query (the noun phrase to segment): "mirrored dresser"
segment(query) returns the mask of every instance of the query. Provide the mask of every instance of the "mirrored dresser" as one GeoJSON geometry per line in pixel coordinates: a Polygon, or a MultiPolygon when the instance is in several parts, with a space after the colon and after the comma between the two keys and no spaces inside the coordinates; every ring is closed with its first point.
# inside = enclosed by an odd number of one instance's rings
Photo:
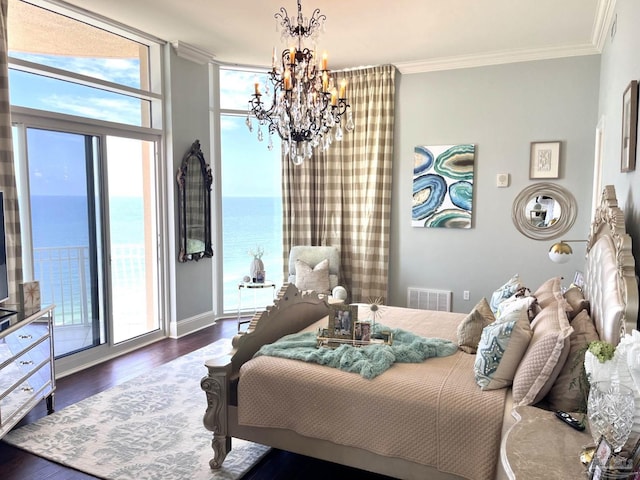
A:
{"type": "Polygon", "coordinates": [[[48,413],[52,413],[54,409],[55,375],[53,345],[53,315],[55,306],[52,305],[30,314],[16,313],[5,316],[0,320],[0,439],[31,410],[40,401],[45,399],[48,413]]]}

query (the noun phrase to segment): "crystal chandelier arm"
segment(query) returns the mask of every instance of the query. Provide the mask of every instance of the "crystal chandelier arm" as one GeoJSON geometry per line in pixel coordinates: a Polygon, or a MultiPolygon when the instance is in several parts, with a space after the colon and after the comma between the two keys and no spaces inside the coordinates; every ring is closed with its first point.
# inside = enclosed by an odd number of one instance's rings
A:
{"type": "Polygon", "coordinates": [[[344,114],[345,114],[347,110],[351,106],[347,103],[346,99],[337,99],[337,105],[332,106],[332,112],[334,116],[337,123],[341,122],[340,121],[340,117],[344,114]]]}
{"type": "Polygon", "coordinates": [[[321,28],[326,20],[326,16],[320,13],[320,9],[316,8],[313,13],[306,26],[305,27],[301,9],[301,2],[298,0],[297,4],[298,12],[295,26],[292,24],[287,11],[284,7],[281,7],[279,12],[274,15],[274,16],[282,28],[284,34],[285,32],[292,37],[309,37],[315,34],[317,29],[321,28]]]}

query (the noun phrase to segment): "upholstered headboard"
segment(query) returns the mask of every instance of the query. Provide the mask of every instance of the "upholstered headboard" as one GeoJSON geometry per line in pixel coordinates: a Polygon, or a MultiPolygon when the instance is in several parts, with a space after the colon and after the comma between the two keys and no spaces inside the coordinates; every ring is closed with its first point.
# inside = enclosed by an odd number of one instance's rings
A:
{"type": "Polygon", "coordinates": [[[587,252],[584,293],[590,303],[591,315],[601,339],[616,345],[624,334],[638,328],[638,283],[635,272],[635,262],[632,253],[632,238],[626,233],[624,215],[618,205],[614,186],[608,184],[603,191],[600,204],[593,220],[587,244],[587,252]]]}

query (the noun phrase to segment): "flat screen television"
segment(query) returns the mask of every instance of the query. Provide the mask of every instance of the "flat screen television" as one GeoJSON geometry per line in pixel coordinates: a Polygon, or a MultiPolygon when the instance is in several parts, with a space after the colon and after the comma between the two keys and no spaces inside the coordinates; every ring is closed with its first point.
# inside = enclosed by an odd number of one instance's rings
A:
{"type": "Polygon", "coordinates": [[[7,264],[6,242],[5,229],[4,206],[4,197],[3,192],[0,191],[0,303],[6,301],[9,297],[8,273],[7,264]]]}

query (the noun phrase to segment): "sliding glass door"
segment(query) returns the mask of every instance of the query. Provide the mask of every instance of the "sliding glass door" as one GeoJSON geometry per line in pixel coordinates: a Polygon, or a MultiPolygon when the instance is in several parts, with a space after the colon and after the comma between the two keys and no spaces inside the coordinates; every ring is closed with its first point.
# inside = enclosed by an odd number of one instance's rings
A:
{"type": "Polygon", "coordinates": [[[155,176],[154,172],[155,146],[153,142],[109,136],[106,140],[109,228],[111,302],[112,312],[112,337],[115,344],[159,329],[158,300],[158,268],[156,214],[155,176]]]}
{"type": "Polygon", "coordinates": [[[20,131],[14,131],[14,137],[25,141],[16,143],[18,169],[26,177],[19,182],[26,252],[32,251],[31,261],[25,270],[41,283],[41,297],[43,304],[56,304],[54,336],[56,358],[105,344],[112,345],[158,330],[160,325],[158,310],[158,271],[155,172],[156,142],[105,135],[92,135],[21,126],[20,131]]]}
{"type": "Polygon", "coordinates": [[[102,246],[99,240],[101,232],[97,230],[96,213],[99,209],[94,181],[94,159],[97,155],[97,139],[92,136],[30,128],[26,130],[26,151],[28,155],[28,171],[29,204],[21,203],[21,208],[30,209],[33,278],[40,282],[42,303],[56,305],[54,334],[56,355],[60,356],[101,344],[106,339],[100,305],[101,286],[98,281],[101,277],[102,265],[98,260],[101,256],[102,246]]]}

